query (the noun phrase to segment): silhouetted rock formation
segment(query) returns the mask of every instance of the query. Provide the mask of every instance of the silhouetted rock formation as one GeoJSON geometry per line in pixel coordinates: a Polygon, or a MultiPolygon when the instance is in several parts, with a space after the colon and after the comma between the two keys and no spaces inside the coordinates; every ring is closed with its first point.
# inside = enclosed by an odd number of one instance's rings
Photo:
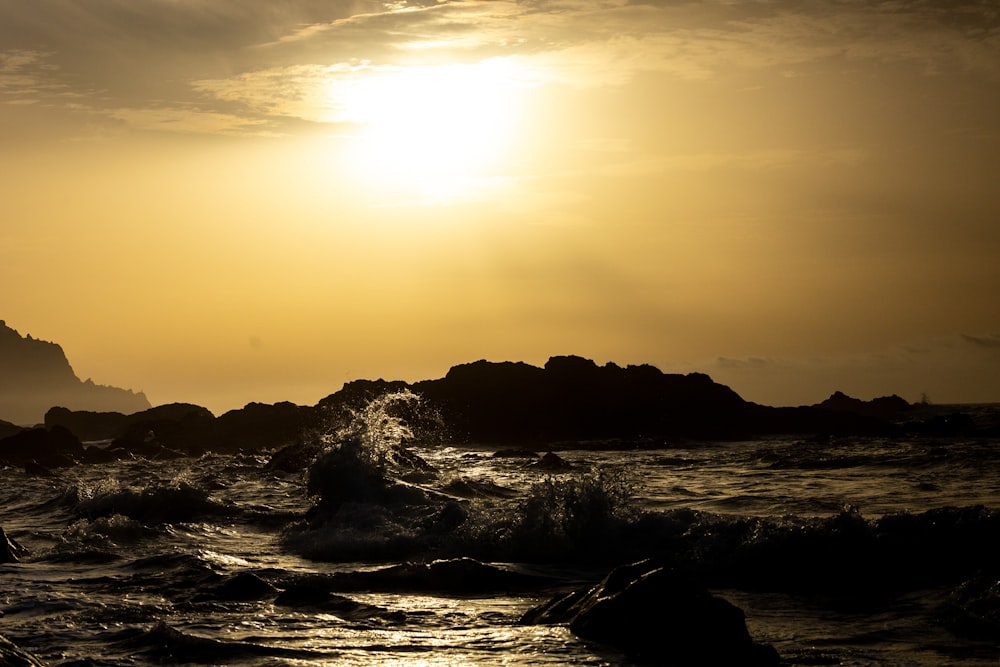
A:
{"type": "Polygon", "coordinates": [[[885,396],[866,401],[848,396],[838,390],[824,401],[816,405],[815,407],[841,412],[845,412],[891,420],[895,419],[912,408],[911,404],[897,395],[885,396]]]}
{"type": "Polygon", "coordinates": [[[46,410],[54,406],[65,406],[78,410],[97,410],[118,411],[130,413],[151,407],[144,394],[114,387],[94,384],[91,380],[81,381],[75,374],[60,345],[35,339],[30,336],[23,337],[0,319],[0,417],[18,424],[31,425],[41,422],[46,410]]]}
{"type": "Polygon", "coordinates": [[[777,665],[779,657],[772,647],[754,643],[747,629],[742,610],[723,599],[712,595],[689,577],[657,566],[649,560],[615,569],[598,584],[590,588],[556,597],[525,613],[521,620],[522,624],[568,623],[572,632],[581,638],[606,644],[646,661],[674,665],[777,665]]]}
{"type": "Polygon", "coordinates": [[[747,402],[729,388],[702,374],[665,374],[650,365],[620,367],[612,363],[601,366],[579,356],[552,357],[542,369],[524,363],[479,361],[453,367],[444,378],[417,382],[356,381],[319,402],[319,407],[330,414],[383,392],[410,390],[420,395],[437,410],[438,422],[431,422],[419,415],[403,415],[419,437],[421,428],[433,429],[440,421],[448,426],[448,438],[455,441],[527,444],[561,442],[569,446],[587,440],[625,440],[632,444],[659,445],[655,439],[737,439],[783,433],[860,434],[886,434],[895,427],[881,418],[819,407],[773,408],[747,402]]]}
{"type": "Polygon", "coordinates": [[[29,429],[0,440],[0,461],[18,465],[34,463],[46,468],[55,468],[73,465],[83,459],[85,451],[79,439],[66,429],[59,427],[49,430],[43,428],[29,429]]]}
{"type": "Polygon", "coordinates": [[[207,451],[227,452],[275,449],[297,441],[302,433],[315,425],[315,409],[282,402],[274,405],[251,403],[241,409],[229,411],[217,418],[204,407],[183,403],[166,404],[128,415],[112,412],[73,411],[60,407],[50,409],[45,416],[46,427],[69,429],[82,440],[113,440],[106,451],[111,459],[132,455],[150,457],[179,452],[190,455],[199,455],[207,451]]]}
{"type": "Polygon", "coordinates": [[[925,422],[895,423],[909,404],[895,395],[864,402],[837,392],[821,405],[777,408],[747,402],[731,389],[700,373],[666,374],[651,365],[621,367],[612,363],[601,366],[579,356],[553,357],[541,368],[518,362],[474,362],[453,367],[443,378],[415,382],[368,380],[351,381],[312,408],[284,402],[271,405],[252,403],[216,418],[206,409],[185,404],[163,406],[132,414],[102,413],[53,408],[46,415],[47,427],[65,426],[83,440],[115,439],[110,450],[150,457],[162,449],[189,454],[276,449],[300,441],[303,432],[320,428],[332,433],[349,424],[369,403],[383,395],[410,392],[422,397],[424,401],[399,401],[394,412],[421,442],[513,443],[534,457],[533,450],[553,447],[656,447],[675,440],[735,440],[785,434],[890,436],[907,431],[918,434],[955,435],[972,433],[976,425],[956,415],[925,422]]]}
{"type": "Polygon", "coordinates": [[[25,429],[22,427],[6,421],[0,420],[0,438],[5,438],[20,432],[25,429]]]}

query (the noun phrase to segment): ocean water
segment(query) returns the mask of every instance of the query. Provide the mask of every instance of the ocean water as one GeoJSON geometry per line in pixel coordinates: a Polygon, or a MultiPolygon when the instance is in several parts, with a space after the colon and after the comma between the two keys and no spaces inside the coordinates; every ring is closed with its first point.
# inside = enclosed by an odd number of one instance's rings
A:
{"type": "MultiPolygon", "coordinates": [[[[671,544],[694,545],[708,560],[739,525],[741,540],[781,551],[791,535],[820,535],[838,545],[850,534],[843,522],[877,526],[879,531],[923,516],[921,525],[996,525],[992,512],[1000,508],[1000,441],[982,438],[768,440],[687,445],[615,452],[601,449],[558,450],[566,470],[550,471],[508,451],[499,457],[493,447],[425,445],[403,430],[378,434],[383,454],[402,444],[434,469],[400,473],[407,491],[434,499],[433,510],[408,500],[402,510],[385,511],[382,501],[343,503],[330,516],[317,516],[317,499],[307,494],[307,472],[269,467],[270,454],[139,460],[61,469],[53,478],[0,468],[0,526],[30,552],[21,562],[0,566],[0,632],[52,665],[227,664],[228,665],[631,665],[621,653],[576,639],[565,626],[520,626],[520,614],[559,591],[599,579],[613,565],[669,549],[671,544]],[[484,572],[520,578],[456,588],[451,581],[379,577],[382,570],[402,564],[471,556],[484,564],[484,572]],[[325,603],[281,604],[281,591],[321,591],[325,603]],[[451,512],[465,521],[460,529],[439,528],[451,512]]],[[[1000,665],[997,639],[958,631],[946,620],[957,582],[929,575],[925,584],[881,591],[876,595],[838,595],[835,588],[768,586],[764,578],[714,578],[713,591],[745,610],[754,640],[773,644],[787,665],[1000,665]]],[[[800,564],[803,569],[831,567],[829,562],[800,564]]]]}

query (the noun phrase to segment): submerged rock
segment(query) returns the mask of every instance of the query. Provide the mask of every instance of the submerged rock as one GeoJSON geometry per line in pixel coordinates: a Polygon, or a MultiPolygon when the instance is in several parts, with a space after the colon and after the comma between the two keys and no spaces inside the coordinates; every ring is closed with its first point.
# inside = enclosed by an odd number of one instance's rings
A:
{"type": "Polygon", "coordinates": [[[44,663],[34,656],[18,646],[2,635],[0,635],[0,667],[45,667],[44,663]]]}
{"type": "Polygon", "coordinates": [[[637,658],[673,665],[713,665],[732,664],[760,666],[778,664],[778,656],[772,647],[755,643],[748,632],[742,610],[723,599],[712,595],[690,578],[670,569],[659,567],[649,560],[615,569],[598,584],[590,588],[559,596],[525,613],[520,622],[524,624],[569,623],[570,630],[579,637],[611,646],[637,658]]]}

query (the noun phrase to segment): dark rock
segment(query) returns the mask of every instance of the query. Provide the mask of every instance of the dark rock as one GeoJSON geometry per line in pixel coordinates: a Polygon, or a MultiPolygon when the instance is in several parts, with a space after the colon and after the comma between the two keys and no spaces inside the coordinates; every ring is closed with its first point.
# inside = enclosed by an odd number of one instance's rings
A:
{"type": "Polygon", "coordinates": [[[114,439],[110,448],[130,452],[142,452],[145,447],[165,447],[169,449],[191,453],[202,453],[202,447],[209,438],[211,426],[215,419],[214,415],[207,409],[197,405],[182,403],[174,403],[160,406],[128,416],[125,431],[114,439]]]}
{"type": "Polygon", "coordinates": [[[0,420],[0,439],[2,439],[16,434],[24,430],[24,428],[3,420],[0,420]]]}
{"type": "Polygon", "coordinates": [[[298,472],[306,469],[316,458],[322,449],[322,445],[317,441],[304,441],[300,440],[276,450],[265,465],[265,469],[269,471],[298,472]]]}
{"type": "Polygon", "coordinates": [[[51,430],[37,428],[23,431],[0,441],[0,460],[22,465],[33,461],[42,466],[49,468],[65,467],[73,464],[83,458],[84,449],[79,439],[63,427],[56,427],[51,430]]]}
{"type": "Polygon", "coordinates": [[[45,667],[44,663],[35,656],[22,649],[5,637],[0,634],[0,667],[45,667]]]}
{"type": "Polygon", "coordinates": [[[912,405],[897,395],[885,396],[866,401],[848,396],[838,390],[824,401],[814,406],[839,412],[845,412],[890,420],[894,420],[904,413],[912,409],[912,405]]]}
{"type": "Polygon", "coordinates": [[[686,439],[737,439],[777,434],[890,435],[898,432],[898,427],[880,417],[819,407],[773,408],[746,402],[734,391],[703,374],[666,374],[649,365],[621,367],[611,363],[601,366],[579,356],[553,357],[541,368],[522,363],[481,361],[452,367],[444,378],[413,383],[378,381],[354,381],[318,404],[325,414],[350,414],[361,400],[374,398],[380,392],[411,391],[421,396],[448,427],[450,440],[474,443],[516,443],[528,450],[538,443],[602,441],[628,443],[686,439]]]}
{"type": "Polygon", "coordinates": [[[53,471],[39,464],[35,461],[29,461],[24,464],[24,472],[28,475],[42,477],[55,477],[56,475],[53,471]]]}
{"type": "MultiPolygon", "coordinates": [[[[424,505],[442,494],[389,477],[384,468],[366,458],[363,445],[358,441],[346,441],[324,451],[310,466],[307,477],[307,490],[310,495],[319,496],[322,504],[321,513],[334,510],[345,503],[377,504],[386,506],[407,505],[424,505]]],[[[450,500],[439,496],[440,500],[450,500]]]]}
{"type": "Polygon", "coordinates": [[[200,455],[208,451],[231,453],[239,451],[256,451],[281,447],[300,439],[302,432],[315,426],[315,409],[282,402],[273,405],[250,403],[241,409],[230,411],[216,418],[206,408],[185,404],[175,404],[158,408],[131,416],[126,432],[114,441],[114,446],[132,451],[146,444],[153,444],[189,455],[200,455]]]}
{"type": "Polygon", "coordinates": [[[8,563],[19,562],[23,557],[27,555],[27,549],[8,536],[0,526],[0,563],[8,563]]]}
{"type": "Polygon", "coordinates": [[[614,569],[605,579],[592,588],[556,597],[525,614],[520,621],[524,624],[569,623],[570,630],[579,637],[611,646],[639,659],[674,665],[777,665],[779,657],[772,647],[754,643],[748,632],[742,610],[723,599],[712,595],[689,577],[646,561],[614,569]]]}
{"type": "Polygon", "coordinates": [[[563,458],[552,452],[548,452],[537,461],[529,465],[529,467],[540,470],[551,472],[560,472],[573,469],[573,465],[568,462],[563,458]]]}
{"type": "Polygon", "coordinates": [[[72,432],[83,441],[109,440],[122,435],[132,421],[132,417],[119,412],[105,412],[73,410],[58,405],[49,409],[45,414],[44,423],[47,428],[58,426],[64,427],[72,432]]]}
{"type": "Polygon", "coordinates": [[[85,447],[82,463],[91,464],[96,464],[107,463],[118,460],[120,451],[116,452],[106,447],[94,445],[85,447]]]}
{"type": "Polygon", "coordinates": [[[213,425],[210,449],[217,452],[254,451],[284,446],[299,439],[303,431],[314,425],[313,409],[286,402],[271,404],[251,403],[239,410],[230,411],[220,416],[213,425]]]}

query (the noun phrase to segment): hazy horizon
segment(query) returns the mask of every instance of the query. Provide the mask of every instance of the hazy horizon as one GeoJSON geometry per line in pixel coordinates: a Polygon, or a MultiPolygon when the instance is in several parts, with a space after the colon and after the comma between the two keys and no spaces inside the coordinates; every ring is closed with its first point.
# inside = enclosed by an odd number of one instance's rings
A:
{"type": "Polygon", "coordinates": [[[152,403],[193,402],[219,413],[254,401],[312,404],[353,379],[429,380],[476,359],[543,364],[550,356],[574,354],[603,363],[652,364],[666,372],[705,372],[748,400],[769,405],[812,404],[838,390],[865,399],[891,394],[943,403],[1000,402],[1000,201],[995,182],[1000,160],[1000,12],[991,2],[749,2],[648,0],[320,2],[250,3],[234,0],[63,3],[56,0],[0,0],[0,282],[0,318],[22,333],[61,344],[79,378],[144,392],[152,403]]]}

